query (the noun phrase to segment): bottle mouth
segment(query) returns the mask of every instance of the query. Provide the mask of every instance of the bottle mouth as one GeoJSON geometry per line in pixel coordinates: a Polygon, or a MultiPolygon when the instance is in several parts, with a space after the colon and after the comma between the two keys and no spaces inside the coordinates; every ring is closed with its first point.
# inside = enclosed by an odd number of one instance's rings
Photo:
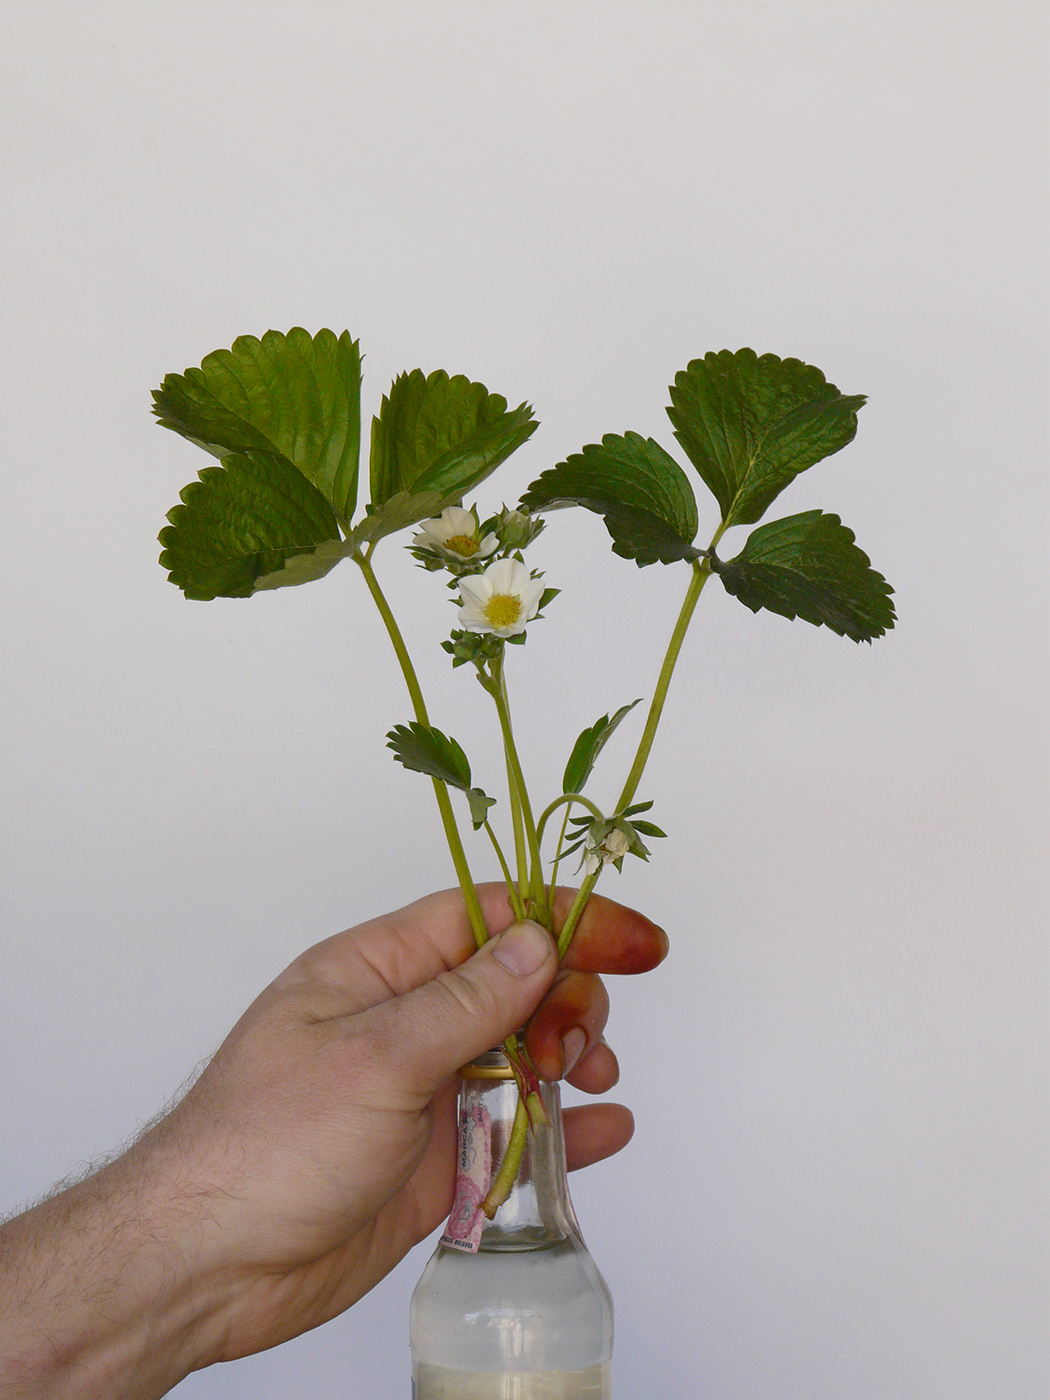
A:
{"type": "MultiPolygon", "coordinates": [[[[501,1044],[494,1047],[460,1068],[459,1073],[464,1079],[479,1079],[502,1080],[514,1078],[514,1073],[501,1044]]],[[[520,1046],[524,1049],[525,1027],[514,1033],[520,1046]]]]}
{"type": "Polygon", "coordinates": [[[494,1049],[483,1054],[460,1068],[459,1072],[462,1078],[477,1080],[512,1080],[514,1076],[513,1071],[506,1057],[501,1049],[494,1049]]]}

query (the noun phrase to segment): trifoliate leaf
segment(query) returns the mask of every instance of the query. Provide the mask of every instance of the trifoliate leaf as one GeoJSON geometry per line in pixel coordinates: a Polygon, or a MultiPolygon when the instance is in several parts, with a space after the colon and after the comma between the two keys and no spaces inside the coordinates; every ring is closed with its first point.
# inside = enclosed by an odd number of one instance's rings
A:
{"type": "Polygon", "coordinates": [[[881,575],[871,568],[868,556],[854,543],[855,537],[836,515],[814,510],[769,523],[752,532],[739,556],[727,562],[711,561],[727,590],[753,611],[764,608],[792,619],[799,617],[857,641],[870,641],[894,626],[895,614],[890,598],[893,591],[881,575]]]}
{"type": "Polygon", "coordinates": [[[413,721],[406,725],[397,725],[387,736],[388,745],[393,751],[396,759],[409,770],[421,772],[432,778],[464,791],[467,797],[473,824],[476,829],[487,821],[487,809],[495,804],[495,799],[489,798],[479,789],[471,786],[470,765],[461,747],[456,740],[438,730],[413,721]]]}
{"type": "Polygon", "coordinates": [[[199,368],[167,376],[152,397],[159,422],[221,458],[232,452],[264,451],[282,456],[312,482],[344,521],[351,520],[356,500],[359,455],[361,362],[358,345],[345,331],[337,337],[330,329],[314,335],[295,327],[286,334],[269,330],[260,340],[249,335],[238,338],[231,349],[208,354],[199,368]]]}
{"type": "Polygon", "coordinates": [[[619,709],[610,719],[608,714],[601,717],[590,727],[582,731],[575,744],[564,774],[562,788],[563,793],[580,792],[589,777],[599,753],[623,718],[641,701],[637,700],[619,709]]]}
{"type": "Polygon", "coordinates": [[[402,491],[414,495],[435,492],[439,509],[458,500],[485,478],[536,430],[537,424],[527,403],[508,412],[506,400],[462,376],[449,377],[443,370],[425,376],[420,369],[398,376],[372,425],[370,476],[372,505],[381,507],[402,491]]]}
{"type": "Polygon", "coordinates": [[[188,598],[206,600],[221,596],[245,598],[261,587],[275,587],[303,582],[328,572],[345,554],[333,510],[318,490],[285,458],[261,452],[226,455],[221,466],[206,467],[181,493],[181,502],[168,513],[169,524],[158,536],[164,549],[159,560],[188,598]]]}
{"type": "Polygon", "coordinates": [[[521,504],[534,512],[578,504],[602,515],[614,542],[613,551],[642,565],[692,558],[697,554],[692,545],[698,526],[694,493],[682,468],[652,439],[644,439],[637,433],[604,436],[601,444],[591,444],[543,474],[528,487],[521,504]]]}
{"type": "Polygon", "coordinates": [[[724,350],[694,361],[674,379],[668,411],[679,441],[720,505],[725,526],[757,522],[770,504],[798,473],[845,446],[856,435],[857,411],[865,402],[864,395],[843,396],[816,367],[743,348],[736,352],[724,350]]]}

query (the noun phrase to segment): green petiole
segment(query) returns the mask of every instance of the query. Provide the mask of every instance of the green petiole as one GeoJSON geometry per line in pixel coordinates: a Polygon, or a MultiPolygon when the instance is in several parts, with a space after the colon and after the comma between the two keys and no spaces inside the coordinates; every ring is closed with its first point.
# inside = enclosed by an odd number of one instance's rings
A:
{"type": "MultiPolygon", "coordinates": [[[[469,867],[446,785],[436,779],[432,779],[433,786],[444,830],[476,944],[480,949],[489,937],[477,892],[469,867]]],[[[403,637],[371,565],[370,558],[357,552],[350,556],[360,568],[389,635],[404,677],[417,721],[429,727],[429,720],[420,685],[403,637]]]]}

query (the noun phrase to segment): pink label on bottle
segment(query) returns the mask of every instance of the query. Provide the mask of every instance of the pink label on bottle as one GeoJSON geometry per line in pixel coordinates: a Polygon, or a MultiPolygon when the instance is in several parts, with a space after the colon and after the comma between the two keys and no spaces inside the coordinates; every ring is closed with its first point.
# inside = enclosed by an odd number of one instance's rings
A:
{"type": "Polygon", "coordinates": [[[441,1243],[445,1247],[475,1254],[478,1250],[485,1218],[480,1206],[489,1189],[491,1177],[491,1117],[481,1104],[460,1112],[459,1127],[457,1173],[453,1206],[441,1243]]]}

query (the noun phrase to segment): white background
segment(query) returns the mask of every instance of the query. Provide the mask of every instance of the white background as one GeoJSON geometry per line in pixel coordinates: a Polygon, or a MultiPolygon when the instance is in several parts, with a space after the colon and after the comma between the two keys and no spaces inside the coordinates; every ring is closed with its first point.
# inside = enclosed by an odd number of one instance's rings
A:
{"type": "MultiPolygon", "coordinates": [[[[745,345],[818,364],[844,392],[869,394],[855,443],[793,484],[776,510],[836,510],[898,591],[899,629],[869,647],[741,606],[713,584],[703,597],[644,787],[671,839],[606,888],[668,927],[673,955],[657,974],[614,988],[613,1042],[640,1128],[630,1150],[575,1181],[577,1211],[618,1303],[616,1390],[621,1400],[1043,1400],[1048,1377],[1046,310],[1045,19],[1029,0],[719,0],[455,0],[451,3],[6,3],[0,16],[3,759],[0,1200],[14,1208],[151,1117],[252,997],[304,944],[451,880],[426,782],[393,767],[382,735],[409,707],[355,570],[246,601],[186,602],[155,563],[163,516],[207,458],[151,422],[149,389],[243,333],[329,326],[362,339],[366,423],[395,372],[446,367],[535,406],[544,426],[480,495],[491,508],[583,443],[632,428],[677,450],[663,408],[674,372],[708,350],[745,345]]],[[[539,789],[555,784],[576,732],[603,712],[650,690],[686,573],[617,560],[598,519],[556,516],[535,554],[562,595],[510,663],[517,715],[539,789]]],[[[346,1317],[277,1351],[187,1379],[186,1399],[407,1396],[406,1306],[426,1245],[346,1317]]],[[[497,758],[479,690],[436,649],[452,616],[437,584],[390,543],[378,558],[430,691],[434,719],[468,742],[479,777],[497,758]]],[[[641,721],[606,749],[594,796],[613,799],[641,721]]]]}

